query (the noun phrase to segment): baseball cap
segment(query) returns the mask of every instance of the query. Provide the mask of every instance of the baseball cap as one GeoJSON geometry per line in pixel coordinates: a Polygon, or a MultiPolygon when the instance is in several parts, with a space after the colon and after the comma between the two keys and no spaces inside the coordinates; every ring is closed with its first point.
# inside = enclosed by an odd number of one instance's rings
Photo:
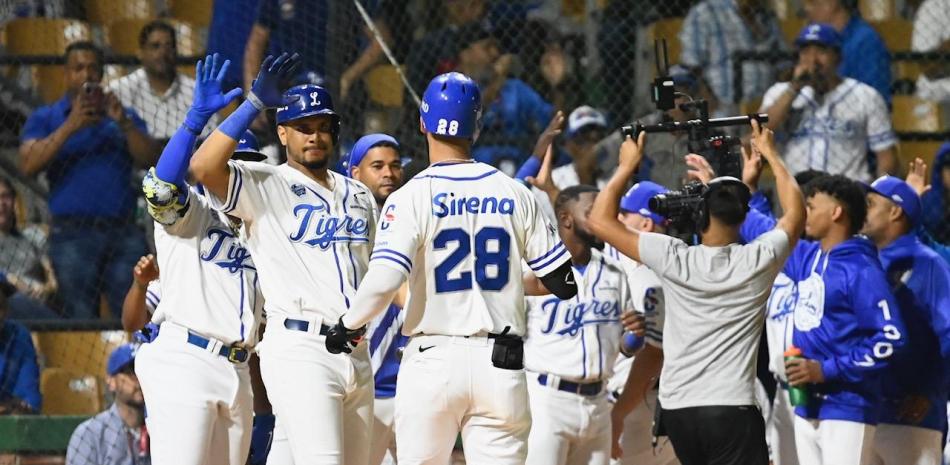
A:
{"type": "Polygon", "coordinates": [[[913,188],[904,181],[896,177],[888,175],[884,175],[874,181],[869,187],[870,191],[878,194],[890,200],[900,206],[912,224],[916,224],[920,218],[921,212],[921,204],[919,196],[913,188]]]}
{"type": "Polygon", "coordinates": [[[818,23],[813,23],[803,27],[795,41],[795,45],[800,48],[810,44],[816,44],[840,50],[841,44],[841,36],[834,27],[828,24],[818,23]]]}
{"type": "Polygon", "coordinates": [[[120,346],[113,350],[107,362],[107,372],[109,376],[114,376],[121,371],[127,366],[134,361],[135,355],[139,346],[138,344],[128,343],[120,346]]]}
{"type": "Polygon", "coordinates": [[[238,145],[232,155],[232,159],[251,161],[261,161],[266,159],[266,156],[260,153],[259,143],[254,133],[249,130],[246,130],[239,140],[238,145]]]}
{"type": "Polygon", "coordinates": [[[397,140],[393,137],[384,133],[375,133],[366,135],[357,140],[350,152],[348,160],[346,164],[346,171],[347,175],[352,177],[353,168],[359,165],[369,150],[381,143],[388,143],[393,145],[398,149],[400,146],[397,140]]]}
{"type": "Polygon", "coordinates": [[[589,126],[597,126],[603,128],[607,128],[607,123],[606,116],[601,112],[590,106],[585,105],[576,108],[570,114],[568,118],[567,131],[567,136],[570,138],[574,137],[579,131],[589,126]]]}
{"type": "Polygon", "coordinates": [[[697,84],[697,78],[689,69],[681,65],[677,64],[670,67],[669,70],[669,75],[672,79],[675,86],[678,86],[693,90],[697,84]]]}
{"type": "Polygon", "coordinates": [[[620,205],[621,210],[642,215],[651,219],[656,223],[663,224],[667,219],[655,213],[649,209],[649,200],[657,195],[669,192],[669,190],[661,185],[650,181],[641,181],[630,188],[625,195],[621,198],[620,205]]]}

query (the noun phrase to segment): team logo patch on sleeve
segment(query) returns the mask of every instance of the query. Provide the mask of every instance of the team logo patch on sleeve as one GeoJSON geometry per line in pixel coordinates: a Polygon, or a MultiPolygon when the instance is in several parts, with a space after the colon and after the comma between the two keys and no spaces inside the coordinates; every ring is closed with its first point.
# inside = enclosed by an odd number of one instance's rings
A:
{"type": "Polygon", "coordinates": [[[293,193],[299,197],[303,196],[306,192],[306,190],[304,187],[297,184],[292,184],[290,188],[293,193]]]}
{"type": "Polygon", "coordinates": [[[394,212],[396,207],[394,204],[389,204],[386,208],[382,216],[380,227],[381,230],[385,230],[389,228],[390,224],[395,221],[396,217],[394,212]]]}

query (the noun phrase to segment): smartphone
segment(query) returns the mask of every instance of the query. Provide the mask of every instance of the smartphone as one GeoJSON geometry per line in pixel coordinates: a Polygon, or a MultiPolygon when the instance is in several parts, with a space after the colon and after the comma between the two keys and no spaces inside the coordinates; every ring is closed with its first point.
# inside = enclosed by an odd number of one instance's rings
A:
{"type": "Polygon", "coordinates": [[[104,93],[102,87],[98,82],[85,82],[82,87],[82,91],[83,99],[93,107],[98,112],[102,112],[104,109],[104,102],[105,104],[104,93]]]}

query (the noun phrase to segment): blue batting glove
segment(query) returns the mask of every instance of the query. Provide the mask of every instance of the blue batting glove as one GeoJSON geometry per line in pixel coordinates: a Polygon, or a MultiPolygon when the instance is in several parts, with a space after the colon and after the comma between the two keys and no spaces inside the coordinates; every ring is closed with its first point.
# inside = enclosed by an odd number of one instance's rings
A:
{"type": "Polygon", "coordinates": [[[253,422],[250,452],[250,465],[265,465],[271,447],[273,436],[273,432],[275,425],[275,416],[272,414],[258,414],[254,416],[253,422]]]}
{"type": "Polygon", "coordinates": [[[145,343],[150,343],[154,341],[157,337],[159,332],[160,326],[157,324],[149,322],[142,329],[134,333],[133,337],[136,342],[145,343]]]}
{"type": "Polygon", "coordinates": [[[637,335],[631,332],[625,332],[623,336],[621,347],[621,351],[624,355],[629,357],[636,353],[644,344],[645,338],[637,335]]]}
{"type": "Polygon", "coordinates": [[[243,91],[239,88],[235,88],[225,93],[222,89],[222,83],[231,61],[226,59],[222,64],[220,55],[216,53],[206,57],[204,61],[199,60],[196,66],[196,73],[194,94],[192,106],[186,116],[185,124],[192,133],[199,134],[212,116],[242,95],[243,91]]]}
{"type": "Polygon", "coordinates": [[[288,55],[286,52],[275,58],[270,54],[262,64],[258,75],[252,84],[251,93],[248,98],[252,100],[257,99],[266,109],[284,105],[280,83],[293,74],[300,64],[299,54],[288,55]]]}

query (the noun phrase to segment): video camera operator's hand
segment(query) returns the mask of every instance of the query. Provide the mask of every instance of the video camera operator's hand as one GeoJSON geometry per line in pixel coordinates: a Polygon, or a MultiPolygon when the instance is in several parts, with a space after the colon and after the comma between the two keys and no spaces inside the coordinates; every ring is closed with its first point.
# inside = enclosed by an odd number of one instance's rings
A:
{"type": "Polygon", "coordinates": [[[757,191],[759,181],[763,168],[763,162],[761,153],[756,150],[742,146],[741,152],[743,160],[742,177],[743,184],[746,184],[753,193],[757,191]]]}
{"type": "Polygon", "coordinates": [[[764,125],[760,124],[757,120],[753,119],[750,123],[752,128],[750,141],[752,150],[767,160],[771,157],[779,157],[779,153],[776,145],[773,131],[764,125]]]}
{"type": "Polygon", "coordinates": [[[687,172],[687,178],[693,180],[699,181],[706,185],[717,176],[710,164],[703,156],[696,154],[689,154],[685,156],[685,162],[690,169],[687,172]]]}
{"type": "Polygon", "coordinates": [[[636,171],[642,161],[643,155],[642,151],[646,141],[646,132],[641,131],[636,141],[631,137],[626,137],[621,146],[619,151],[618,172],[622,172],[629,175],[636,171]]]}

